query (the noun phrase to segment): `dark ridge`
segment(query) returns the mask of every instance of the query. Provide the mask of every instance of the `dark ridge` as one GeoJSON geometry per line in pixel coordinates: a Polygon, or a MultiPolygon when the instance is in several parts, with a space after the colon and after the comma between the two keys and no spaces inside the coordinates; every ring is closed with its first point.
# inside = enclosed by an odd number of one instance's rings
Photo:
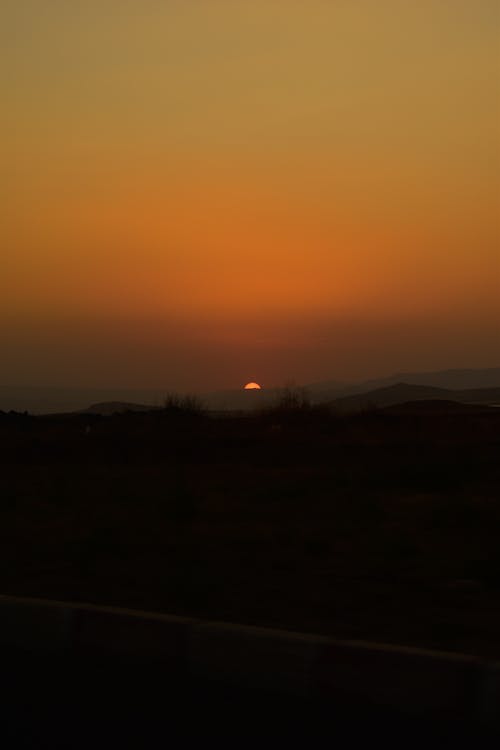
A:
{"type": "Polygon", "coordinates": [[[500,388],[494,388],[455,390],[405,383],[398,383],[359,394],[351,395],[333,400],[330,405],[340,411],[357,411],[369,408],[381,408],[409,402],[438,400],[469,404],[500,404],[500,388]]]}
{"type": "Polygon", "coordinates": [[[123,402],[104,402],[100,403],[94,404],[80,411],[79,413],[98,414],[104,416],[118,414],[128,412],[147,412],[156,410],[159,408],[151,405],[123,402]]]}
{"type": "Polygon", "coordinates": [[[383,407],[384,412],[388,412],[397,414],[446,414],[481,413],[492,410],[489,405],[478,405],[448,400],[434,399],[436,400],[421,400],[404,402],[383,407]]]}

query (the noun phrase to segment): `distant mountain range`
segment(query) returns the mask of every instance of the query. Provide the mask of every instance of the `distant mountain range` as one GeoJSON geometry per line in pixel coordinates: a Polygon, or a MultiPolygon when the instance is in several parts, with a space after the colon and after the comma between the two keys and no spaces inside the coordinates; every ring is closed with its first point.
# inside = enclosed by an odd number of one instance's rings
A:
{"type": "Polygon", "coordinates": [[[147,412],[161,408],[156,406],[126,402],[113,401],[111,402],[105,402],[94,404],[84,410],[80,410],[80,413],[93,414],[105,416],[131,411],[136,412],[147,412]]]}
{"type": "Polygon", "coordinates": [[[367,380],[352,384],[348,383],[342,384],[335,381],[327,381],[308,385],[307,389],[314,401],[329,401],[339,397],[363,393],[401,383],[454,390],[493,388],[500,387],[500,367],[496,368],[478,369],[451,369],[432,372],[404,372],[380,378],[367,380]]]}
{"type": "Polygon", "coordinates": [[[143,404],[161,405],[165,396],[166,391],[147,389],[117,389],[81,388],[33,387],[22,387],[0,386],[0,410],[7,411],[12,410],[22,412],[27,411],[34,414],[65,413],[79,411],[87,408],[92,404],[116,403],[143,404]]]}
{"type": "MultiPolygon", "coordinates": [[[[337,381],[324,381],[306,385],[304,389],[313,403],[329,402],[339,409],[360,409],[368,405],[385,406],[411,401],[432,400],[446,400],[464,403],[500,403],[500,367],[485,369],[458,369],[433,372],[403,373],[356,383],[344,383],[337,381]]],[[[92,389],[0,386],[0,411],[26,411],[36,414],[61,413],[88,410],[98,413],[109,413],[130,409],[143,410],[161,406],[168,390],[138,389],[92,389]]],[[[257,408],[276,401],[282,392],[282,388],[267,388],[259,390],[234,389],[198,394],[208,410],[219,411],[247,410],[257,408]]]]}
{"type": "Polygon", "coordinates": [[[331,406],[340,411],[357,411],[368,408],[377,407],[387,407],[408,402],[431,401],[477,405],[500,405],[500,388],[482,388],[455,390],[423,385],[417,385],[406,383],[398,383],[363,393],[338,398],[330,402],[331,406]]]}

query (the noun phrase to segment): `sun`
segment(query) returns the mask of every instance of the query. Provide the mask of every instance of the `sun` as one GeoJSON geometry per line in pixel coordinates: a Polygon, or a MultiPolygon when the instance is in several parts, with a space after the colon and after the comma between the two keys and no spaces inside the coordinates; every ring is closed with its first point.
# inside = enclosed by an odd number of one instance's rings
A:
{"type": "Polygon", "coordinates": [[[245,390],[248,390],[261,389],[261,387],[258,383],[254,382],[248,382],[244,387],[245,390]]]}

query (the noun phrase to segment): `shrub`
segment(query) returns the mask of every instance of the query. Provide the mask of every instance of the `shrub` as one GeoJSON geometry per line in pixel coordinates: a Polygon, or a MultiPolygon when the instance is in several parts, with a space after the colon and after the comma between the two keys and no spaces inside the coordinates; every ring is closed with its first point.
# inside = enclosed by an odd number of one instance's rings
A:
{"type": "Polygon", "coordinates": [[[163,411],[173,414],[196,416],[201,416],[205,410],[204,405],[201,399],[194,395],[181,395],[174,393],[169,393],[165,398],[163,404],[163,411]]]}

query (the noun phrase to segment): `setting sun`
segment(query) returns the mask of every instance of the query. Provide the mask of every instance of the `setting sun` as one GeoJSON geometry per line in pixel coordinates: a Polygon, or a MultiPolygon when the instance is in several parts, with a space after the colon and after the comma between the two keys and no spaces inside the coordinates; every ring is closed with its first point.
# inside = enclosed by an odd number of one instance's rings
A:
{"type": "Polygon", "coordinates": [[[0,301],[1,384],[136,389],[185,393],[261,389],[268,394],[278,382],[360,381],[395,372],[497,366],[500,268],[498,205],[500,174],[498,71],[499,3],[494,0],[356,1],[213,0],[209,2],[0,0],[0,29],[9,29],[8,43],[0,44],[0,95],[7,114],[2,119],[0,149],[2,195],[0,301]],[[256,373],[267,385],[239,384],[246,371],[256,373]]]}

